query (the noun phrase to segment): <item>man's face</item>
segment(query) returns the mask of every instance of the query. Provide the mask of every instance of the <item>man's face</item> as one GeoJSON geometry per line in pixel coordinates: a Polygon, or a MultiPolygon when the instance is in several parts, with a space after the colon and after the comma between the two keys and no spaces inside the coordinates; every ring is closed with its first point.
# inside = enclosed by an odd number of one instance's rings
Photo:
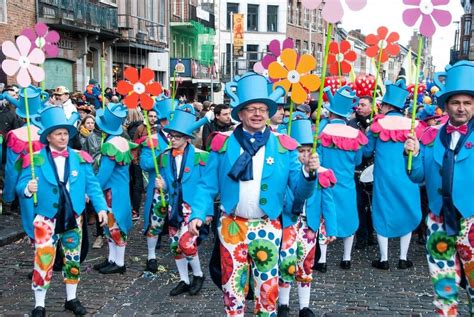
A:
{"type": "Polygon", "coordinates": [[[157,115],[155,111],[149,111],[148,114],[148,119],[150,126],[154,126],[156,124],[157,120],[157,115]]]}
{"type": "Polygon", "coordinates": [[[310,145],[303,145],[299,147],[298,148],[298,158],[301,163],[303,163],[307,160],[305,159],[311,155],[311,151],[312,149],[310,145]]]}
{"type": "Polygon", "coordinates": [[[474,110],[474,96],[466,94],[458,94],[451,96],[447,102],[446,107],[446,111],[448,114],[450,122],[455,126],[459,126],[468,122],[472,117],[474,110]]]}
{"type": "Polygon", "coordinates": [[[169,139],[171,143],[171,147],[174,149],[178,149],[183,150],[187,144],[189,139],[190,138],[180,133],[173,131],[168,134],[168,139],[169,139]]]}
{"type": "Polygon", "coordinates": [[[61,151],[66,150],[69,139],[69,134],[67,129],[62,128],[58,128],[49,134],[47,137],[49,144],[54,150],[61,151]]]}
{"type": "Polygon", "coordinates": [[[18,99],[18,93],[13,90],[9,90],[7,91],[10,96],[16,99],[18,99]]]}
{"type": "Polygon", "coordinates": [[[243,125],[243,128],[252,133],[263,130],[269,117],[268,107],[263,103],[250,103],[243,108],[238,114],[239,118],[243,125]]]}
{"type": "Polygon", "coordinates": [[[371,113],[371,105],[368,99],[364,98],[361,98],[357,107],[356,111],[359,116],[366,117],[370,115],[371,113]]]}
{"type": "Polygon", "coordinates": [[[69,95],[67,94],[64,94],[60,95],[54,95],[55,99],[55,104],[61,105],[69,99],[69,95]]]}
{"type": "Polygon", "coordinates": [[[231,120],[231,110],[230,108],[228,109],[221,109],[221,111],[219,115],[216,115],[216,120],[223,125],[225,125],[230,124],[231,120]]]}
{"type": "Polygon", "coordinates": [[[285,114],[285,112],[283,106],[278,106],[277,111],[275,114],[271,119],[272,124],[273,124],[277,125],[282,123],[283,122],[283,118],[285,114]]]}

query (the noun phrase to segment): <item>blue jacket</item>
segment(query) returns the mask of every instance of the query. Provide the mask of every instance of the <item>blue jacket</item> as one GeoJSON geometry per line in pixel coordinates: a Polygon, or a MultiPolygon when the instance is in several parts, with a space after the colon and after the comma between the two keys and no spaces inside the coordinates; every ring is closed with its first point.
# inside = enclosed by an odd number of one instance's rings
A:
{"type": "MultiPolygon", "coordinates": [[[[156,172],[154,166],[153,157],[148,138],[147,138],[141,143],[140,164],[141,169],[148,173],[148,183],[146,191],[146,199],[144,205],[144,232],[146,232],[149,226],[150,219],[150,215],[152,204],[154,192],[154,184],[156,176],[156,172]]],[[[159,133],[153,135],[152,138],[154,141],[154,147],[155,155],[157,162],[160,156],[168,147],[168,140],[164,138],[159,133]]]]}
{"type": "MultiPolygon", "coordinates": [[[[85,198],[86,194],[90,199],[96,211],[108,210],[105,200],[98,181],[93,172],[89,155],[68,148],[69,156],[69,190],[74,211],[77,215],[81,215],[85,207],[85,198]]],[[[44,149],[34,155],[37,156],[35,168],[35,176],[38,181],[37,206],[33,208],[35,214],[42,215],[49,218],[53,218],[57,214],[59,198],[58,184],[56,180],[53,168],[56,168],[50,164],[46,154],[46,150],[44,149]]],[[[29,166],[23,169],[18,183],[16,187],[17,193],[22,200],[28,200],[32,207],[33,198],[24,196],[24,192],[27,184],[31,179],[31,169],[29,166]]]]}
{"type": "MultiPolygon", "coordinates": [[[[425,182],[427,191],[430,211],[439,216],[442,206],[442,185],[441,170],[445,149],[437,133],[433,143],[427,144],[421,144],[420,153],[415,157],[413,157],[412,166],[412,171],[408,178],[417,183],[425,182]]],[[[463,145],[455,159],[453,175],[453,183],[452,196],[454,204],[461,214],[464,219],[474,215],[474,205],[472,201],[474,184],[474,133],[471,133],[463,145]]]]}
{"type": "MultiPolygon", "coordinates": [[[[273,220],[278,218],[282,213],[287,186],[294,192],[295,196],[305,200],[313,193],[315,181],[309,181],[304,177],[296,148],[297,142],[285,135],[278,135],[272,132],[265,146],[265,158],[260,189],[260,207],[267,216],[273,220]]],[[[222,207],[225,213],[232,214],[239,201],[239,182],[230,178],[228,174],[240,154],[241,147],[232,133],[217,133],[214,137],[211,144],[211,152],[203,175],[196,188],[190,221],[196,218],[205,221],[206,215],[212,215],[214,198],[220,193],[222,207]]]]}

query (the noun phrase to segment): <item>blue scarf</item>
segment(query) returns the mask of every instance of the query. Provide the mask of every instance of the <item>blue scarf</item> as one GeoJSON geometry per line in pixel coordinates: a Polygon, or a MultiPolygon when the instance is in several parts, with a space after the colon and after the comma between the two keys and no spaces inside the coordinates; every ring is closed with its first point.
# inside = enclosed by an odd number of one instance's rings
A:
{"type": "Polygon", "coordinates": [[[460,228],[460,224],[459,220],[461,216],[454,204],[452,199],[453,179],[455,159],[456,155],[457,155],[474,128],[474,119],[471,119],[468,125],[468,132],[464,135],[462,134],[456,145],[454,150],[450,150],[451,136],[453,135],[446,132],[447,123],[440,130],[440,140],[445,148],[445,151],[443,159],[443,164],[441,169],[442,183],[442,195],[443,203],[441,212],[444,217],[444,224],[447,235],[452,236],[458,235],[460,228]]]}
{"type": "Polygon", "coordinates": [[[243,130],[242,124],[241,124],[235,128],[233,134],[242,148],[243,152],[236,161],[228,174],[229,177],[235,181],[246,181],[253,180],[253,170],[252,157],[257,153],[260,148],[266,144],[269,138],[271,132],[269,128],[265,128],[263,133],[259,131],[252,135],[249,133],[243,130]]]}

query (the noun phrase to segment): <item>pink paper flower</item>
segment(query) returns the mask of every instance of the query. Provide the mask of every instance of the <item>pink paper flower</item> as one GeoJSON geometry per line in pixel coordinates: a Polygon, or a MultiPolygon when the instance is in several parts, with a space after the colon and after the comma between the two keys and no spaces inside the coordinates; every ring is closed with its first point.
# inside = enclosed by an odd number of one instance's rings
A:
{"type": "MultiPolygon", "coordinates": [[[[344,10],[342,6],[341,0],[333,0],[329,1],[326,1],[322,11],[322,16],[324,20],[330,23],[335,23],[340,22],[344,14],[344,10]]],[[[367,3],[367,0],[344,0],[350,9],[354,11],[358,11],[365,7],[367,3]]],[[[302,0],[302,3],[305,8],[311,10],[318,8],[322,2],[322,0],[302,0]]]]}
{"type": "Polygon", "coordinates": [[[49,31],[48,26],[43,23],[37,23],[34,28],[34,30],[29,28],[23,30],[21,34],[25,36],[30,40],[34,47],[36,47],[44,51],[45,55],[48,57],[55,57],[58,55],[59,51],[57,44],[60,38],[58,32],[54,31],[49,31]]]}
{"type": "Polygon", "coordinates": [[[14,76],[16,73],[16,79],[18,84],[23,87],[28,87],[31,83],[30,74],[34,81],[39,82],[43,81],[45,76],[45,72],[39,65],[44,63],[45,59],[44,53],[38,48],[33,48],[30,52],[31,46],[31,42],[26,36],[20,35],[16,40],[16,45],[10,41],[3,42],[2,47],[2,52],[7,58],[2,63],[2,68],[5,73],[10,76],[14,76]]]}
{"type": "Polygon", "coordinates": [[[422,15],[422,19],[420,27],[420,33],[427,37],[431,37],[435,33],[436,29],[433,19],[436,21],[439,26],[443,27],[448,26],[451,22],[452,17],[449,11],[445,10],[435,9],[436,6],[449,4],[450,0],[403,0],[404,4],[417,7],[406,9],[403,13],[403,20],[406,25],[410,27],[414,26],[422,15]]]}

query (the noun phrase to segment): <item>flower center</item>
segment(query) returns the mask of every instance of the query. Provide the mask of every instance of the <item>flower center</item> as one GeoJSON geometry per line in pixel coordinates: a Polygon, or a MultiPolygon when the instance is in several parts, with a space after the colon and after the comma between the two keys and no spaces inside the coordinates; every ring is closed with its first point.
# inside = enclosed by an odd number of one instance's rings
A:
{"type": "Polygon", "coordinates": [[[38,37],[35,41],[35,45],[39,48],[41,49],[45,46],[46,42],[45,38],[43,37],[38,37]]]}
{"type": "Polygon", "coordinates": [[[290,83],[294,84],[299,82],[300,78],[300,74],[295,70],[292,70],[288,72],[288,76],[287,78],[290,82],[290,83]]]}
{"type": "Polygon", "coordinates": [[[145,85],[140,82],[138,82],[134,84],[133,88],[134,92],[138,93],[139,94],[143,94],[145,91],[145,85]]]}
{"type": "Polygon", "coordinates": [[[344,54],[340,53],[339,52],[336,56],[336,61],[339,63],[343,61],[344,61],[344,54]]]}
{"type": "Polygon", "coordinates": [[[422,14],[427,15],[431,15],[434,9],[434,7],[431,0],[422,0],[420,4],[420,10],[422,14]]]}
{"type": "Polygon", "coordinates": [[[388,42],[384,39],[382,40],[380,40],[378,44],[378,47],[383,50],[384,49],[388,46],[388,42]]]}
{"type": "Polygon", "coordinates": [[[20,67],[24,68],[28,68],[30,64],[30,62],[28,58],[29,57],[24,56],[20,56],[18,60],[18,62],[20,66],[20,67]]]}

